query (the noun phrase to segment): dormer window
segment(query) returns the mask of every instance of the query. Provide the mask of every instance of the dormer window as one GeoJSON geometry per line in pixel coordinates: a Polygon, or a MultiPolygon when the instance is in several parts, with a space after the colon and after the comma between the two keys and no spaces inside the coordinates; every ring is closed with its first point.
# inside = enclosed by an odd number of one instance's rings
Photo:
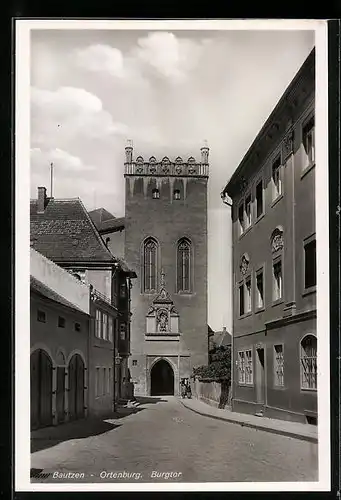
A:
{"type": "Polygon", "coordinates": [[[153,199],[159,199],[160,197],[160,193],[158,189],[153,189],[152,193],[153,199]]]}
{"type": "Polygon", "coordinates": [[[180,190],[176,189],[175,191],[174,189],[174,199],[176,200],[180,200],[181,198],[180,190]]]}

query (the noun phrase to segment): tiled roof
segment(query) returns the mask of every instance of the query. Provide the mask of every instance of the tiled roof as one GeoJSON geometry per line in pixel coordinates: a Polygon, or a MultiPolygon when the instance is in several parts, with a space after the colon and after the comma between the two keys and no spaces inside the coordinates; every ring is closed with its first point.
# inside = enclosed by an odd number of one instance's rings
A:
{"type": "Polygon", "coordinates": [[[125,217],[117,218],[115,217],[104,208],[100,208],[89,212],[89,216],[90,216],[97,229],[100,233],[105,232],[116,231],[120,229],[124,229],[125,223],[125,217]]]}
{"type": "Polygon", "coordinates": [[[50,288],[43,284],[43,283],[32,276],[30,276],[30,285],[31,291],[34,291],[36,293],[62,305],[85,314],[81,309],[61,296],[50,288]]]}
{"type": "Polygon", "coordinates": [[[30,207],[30,218],[31,244],[33,248],[51,260],[57,262],[78,262],[76,263],[95,262],[112,263],[114,258],[105,245],[89,215],[79,198],[63,200],[51,198],[47,200],[47,204],[43,213],[37,213],[37,200],[31,200],[30,207]]]}

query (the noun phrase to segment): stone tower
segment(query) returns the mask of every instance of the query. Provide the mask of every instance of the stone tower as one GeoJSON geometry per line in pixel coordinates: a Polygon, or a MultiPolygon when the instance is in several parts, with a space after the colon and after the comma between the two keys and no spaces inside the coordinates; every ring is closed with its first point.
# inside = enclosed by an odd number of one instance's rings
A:
{"type": "Polygon", "coordinates": [[[125,259],[128,265],[136,271],[138,277],[131,291],[132,309],[130,370],[136,395],[146,395],[179,394],[180,379],[191,376],[193,367],[207,363],[208,353],[207,330],[207,187],[209,167],[208,162],[209,149],[206,144],[201,148],[201,159],[197,162],[192,156],[186,160],[179,157],[172,161],[168,157],[158,160],[153,156],[146,160],[139,156],[133,159],[133,148],[130,142],[125,150],[126,157],[125,168],[126,189],[125,220],[125,259]]]}

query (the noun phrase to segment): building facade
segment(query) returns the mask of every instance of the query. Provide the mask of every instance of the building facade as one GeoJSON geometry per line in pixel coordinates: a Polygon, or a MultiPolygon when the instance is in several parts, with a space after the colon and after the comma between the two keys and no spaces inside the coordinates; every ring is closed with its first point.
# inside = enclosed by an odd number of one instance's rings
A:
{"type": "Polygon", "coordinates": [[[131,290],[131,301],[132,305],[130,370],[136,395],[178,394],[180,379],[191,375],[193,367],[207,363],[208,353],[207,330],[207,212],[208,148],[202,147],[200,163],[191,157],[186,161],[179,157],[172,161],[166,157],[159,161],[154,157],[145,160],[140,156],[133,160],[133,147],[129,144],[126,148],[125,177],[126,183],[124,256],[128,266],[137,273],[137,279],[131,290]]]}
{"type": "Polygon", "coordinates": [[[41,427],[58,424],[86,417],[89,413],[89,401],[90,393],[88,388],[91,375],[89,367],[90,294],[88,287],[31,248],[30,318],[31,372],[31,430],[41,427]]]}
{"type": "MultiPolygon", "coordinates": [[[[121,390],[121,369],[119,365],[120,358],[118,350],[119,342],[119,332],[121,317],[126,317],[126,309],[120,310],[119,290],[122,280],[126,281],[130,275],[129,268],[120,260],[115,258],[106,246],[80,199],[61,199],[47,198],[45,188],[41,186],[38,190],[38,196],[36,200],[31,200],[31,246],[86,285],[91,288],[90,300],[89,367],[92,375],[88,381],[88,387],[89,395],[88,399],[89,411],[93,414],[103,414],[112,411],[114,403],[114,397],[119,398],[121,390]]],[[[128,370],[126,361],[123,365],[128,370]]]]}
{"type": "Polygon", "coordinates": [[[317,346],[316,323],[316,248],[315,225],[315,131],[314,120],[315,98],[315,51],[313,50],[287,89],[222,193],[223,197],[227,195],[232,199],[233,283],[233,410],[289,420],[313,423],[317,423],[317,346]]]}

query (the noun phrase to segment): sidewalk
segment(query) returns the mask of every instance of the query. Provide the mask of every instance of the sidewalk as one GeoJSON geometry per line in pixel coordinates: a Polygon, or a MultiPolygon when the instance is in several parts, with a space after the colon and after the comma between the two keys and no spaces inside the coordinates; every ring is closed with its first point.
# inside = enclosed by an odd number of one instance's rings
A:
{"type": "Polygon", "coordinates": [[[241,425],[272,433],[279,434],[290,437],[315,443],[319,442],[318,441],[317,426],[273,419],[251,415],[233,412],[227,409],[221,409],[213,407],[199,400],[192,398],[194,399],[180,399],[180,402],[187,408],[198,414],[224,421],[241,425]]]}

